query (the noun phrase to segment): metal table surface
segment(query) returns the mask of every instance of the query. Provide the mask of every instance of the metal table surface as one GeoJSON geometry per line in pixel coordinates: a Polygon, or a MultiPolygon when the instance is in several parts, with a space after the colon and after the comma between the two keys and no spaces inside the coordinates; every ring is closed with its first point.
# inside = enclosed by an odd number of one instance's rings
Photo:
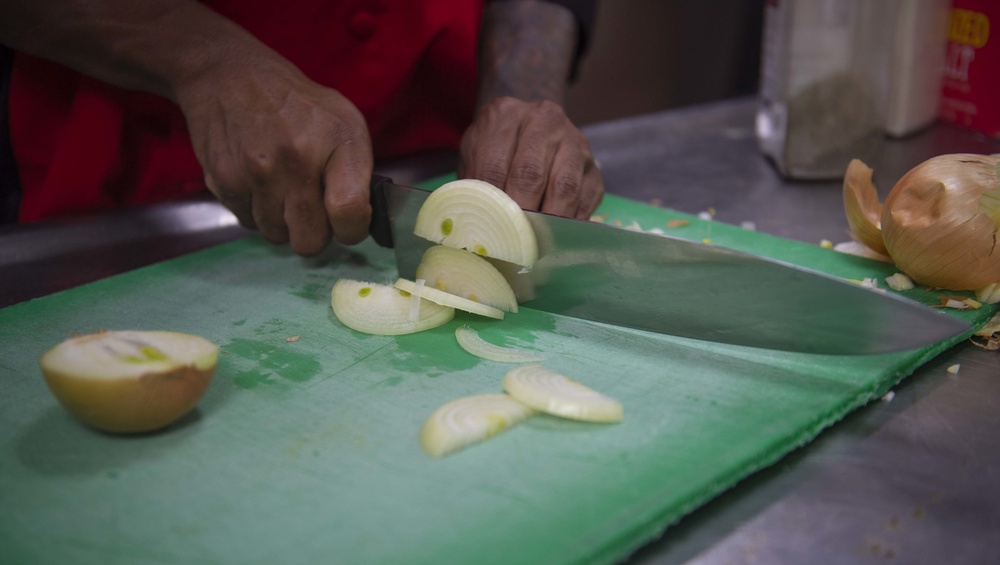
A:
{"type": "MultiPolygon", "coordinates": [[[[669,528],[663,537],[635,553],[628,561],[643,564],[943,563],[960,564],[1000,563],[1000,352],[989,352],[967,343],[954,347],[922,367],[895,389],[894,396],[862,408],[774,466],[757,473],[669,528]],[[957,375],[945,371],[953,363],[962,366],[957,375]]],[[[753,134],[754,99],[737,99],[593,125],[586,128],[609,192],[691,213],[715,208],[717,220],[732,223],[755,222],[756,230],[815,244],[824,239],[836,242],[848,240],[839,182],[786,182],[758,152],[753,134]]],[[[71,220],[0,228],[0,307],[46,294],[247,235],[224,208],[210,200],[141,208],[71,220]]],[[[874,175],[883,199],[897,178],[919,162],[938,154],[959,152],[1000,153],[1000,143],[961,129],[938,125],[906,139],[888,141],[874,175]]],[[[454,165],[454,155],[436,154],[377,166],[377,171],[405,183],[447,172],[454,165]]]]}

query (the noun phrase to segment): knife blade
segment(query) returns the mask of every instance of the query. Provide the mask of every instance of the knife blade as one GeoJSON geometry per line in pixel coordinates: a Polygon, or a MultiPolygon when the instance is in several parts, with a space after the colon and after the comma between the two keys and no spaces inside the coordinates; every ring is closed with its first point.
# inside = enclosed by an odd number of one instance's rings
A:
{"type": "MultiPolygon", "coordinates": [[[[491,260],[508,279],[525,307],[587,320],[682,337],[745,346],[807,353],[860,355],[887,353],[919,348],[972,330],[968,323],[898,295],[883,293],[815,270],[714,245],[664,235],[644,233],[614,226],[526,211],[539,242],[539,261],[527,272],[517,265],[491,260]]],[[[372,182],[372,236],[381,246],[394,248],[400,277],[412,279],[425,250],[435,244],[412,234],[417,213],[430,192],[393,183],[385,177],[375,176],[372,182]]]]}

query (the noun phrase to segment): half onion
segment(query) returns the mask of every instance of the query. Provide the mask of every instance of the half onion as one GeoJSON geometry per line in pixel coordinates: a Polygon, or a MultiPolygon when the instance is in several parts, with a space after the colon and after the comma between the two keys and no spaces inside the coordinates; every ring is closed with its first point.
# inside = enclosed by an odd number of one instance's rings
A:
{"type": "Polygon", "coordinates": [[[82,421],[100,430],[118,433],[148,432],[162,428],[181,418],[193,408],[208,388],[217,364],[218,346],[198,336],[168,331],[102,331],[68,339],[44,354],[40,360],[40,368],[52,393],[67,410],[82,421]]]}
{"type": "Polygon", "coordinates": [[[516,313],[519,307],[513,289],[504,276],[488,260],[467,251],[441,245],[436,245],[427,250],[416,270],[416,276],[425,280],[430,287],[506,311],[516,313]]]}

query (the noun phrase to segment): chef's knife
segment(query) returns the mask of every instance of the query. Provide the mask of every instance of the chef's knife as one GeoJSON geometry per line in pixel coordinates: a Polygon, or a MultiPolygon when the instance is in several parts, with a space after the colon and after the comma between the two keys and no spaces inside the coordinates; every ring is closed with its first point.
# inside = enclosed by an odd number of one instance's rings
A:
{"type": "MultiPolygon", "coordinates": [[[[939,311],[901,297],[873,290],[814,270],[704,243],[527,211],[539,242],[539,260],[529,271],[498,261],[493,261],[508,278],[525,307],[588,320],[688,338],[771,349],[826,354],[878,354],[917,348],[970,331],[970,325],[939,311]]],[[[388,178],[376,176],[372,183],[373,218],[370,233],[381,246],[394,247],[400,276],[411,280],[425,250],[434,244],[413,234],[416,215],[430,192],[392,183],[388,178]]]]}

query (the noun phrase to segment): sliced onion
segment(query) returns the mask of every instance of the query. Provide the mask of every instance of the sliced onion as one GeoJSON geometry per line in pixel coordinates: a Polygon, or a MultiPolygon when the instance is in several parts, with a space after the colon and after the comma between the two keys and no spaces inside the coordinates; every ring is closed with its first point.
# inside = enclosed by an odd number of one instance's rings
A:
{"type": "Polygon", "coordinates": [[[538,248],[536,236],[523,210],[502,190],[486,182],[470,179],[461,179],[447,183],[431,193],[419,211],[415,223],[414,234],[429,240],[451,247],[466,249],[479,255],[491,257],[529,267],[538,259],[538,248]]]}
{"type": "Polygon", "coordinates": [[[462,326],[456,329],[455,335],[460,346],[469,353],[485,359],[501,362],[514,363],[531,363],[545,360],[546,356],[539,353],[513,348],[499,346],[483,340],[474,329],[468,326],[462,326]]]}
{"type": "Polygon", "coordinates": [[[419,443],[425,452],[434,457],[440,457],[496,435],[534,415],[534,410],[504,394],[485,394],[460,398],[438,408],[425,422],[419,433],[419,443]]]}
{"type": "Polygon", "coordinates": [[[583,421],[609,423],[623,421],[623,407],[618,401],[593,390],[560,374],[538,365],[527,365],[510,370],[503,380],[503,389],[517,400],[537,410],[561,417],[583,421]]]}
{"type": "Polygon", "coordinates": [[[417,332],[437,327],[446,323],[454,317],[454,309],[426,301],[420,303],[418,319],[410,320],[410,297],[391,286],[347,279],[341,279],[333,286],[331,301],[334,313],[345,326],[360,332],[379,335],[399,335],[417,332]]]}
{"type": "Polygon", "coordinates": [[[427,250],[416,270],[416,276],[425,279],[430,287],[506,311],[516,313],[518,309],[517,299],[511,286],[498,269],[485,259],[467,251],[441,245],[437,245],[427,250]]]}
{"type": "Polygon", "coordinates": [[[466,299],[461,297],[426,286],[419,288],[415,282],[399,278],[393,286],[412,295],[416,295],[427,301],[440,305],[496,319],[504,319],[504,312],[493,307],[466,299]]]}

